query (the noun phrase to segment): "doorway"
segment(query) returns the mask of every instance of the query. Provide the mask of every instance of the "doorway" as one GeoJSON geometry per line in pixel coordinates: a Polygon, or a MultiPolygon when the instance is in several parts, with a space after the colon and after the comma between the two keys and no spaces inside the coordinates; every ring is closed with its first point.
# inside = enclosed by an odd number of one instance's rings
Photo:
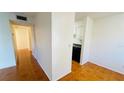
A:
{"type": "Polygon", "coordinates": [[[82,51],[83,52],[84,41],[85,33],[85,25],[83,21],[83,20],[79,21],[76,21],[75,23],[75,27],[73,35],[73,43],[72,58],[72,70],[74,71],[80,67],[81,62],[82,58],[82,53],[83,55],[82,51]]]}
{"type": "Polygon", "coordinates": [[[15,23],[11,22],[12,34],[14,48],[15,52],[16,64],[17,66],[19,62],[18,62],[20,58],[19,54],[20,56],[20,54],[23,55],[29,54],[29,56],[32,52],[32,26],[30,25],[24,25],[20,24],[13,22],[15,23]]]}

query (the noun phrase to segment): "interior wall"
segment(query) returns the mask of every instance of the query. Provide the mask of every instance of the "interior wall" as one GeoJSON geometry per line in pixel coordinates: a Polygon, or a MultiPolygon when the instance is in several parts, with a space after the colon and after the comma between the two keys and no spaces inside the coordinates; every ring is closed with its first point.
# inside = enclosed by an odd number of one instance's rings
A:
{"type": "Polygon", "coordinates": [[[13,46],[11,33],[10,29],[11,31],[9,24],[9,16],[5,13],[0,13],[0,21],[1,19],[0,24],[0,69],[8,67],[15,66],[15,62],[16,64],[15,59],[15,58],[13,46]]]}
{"type": "Polygon", "coordinates": [[[88,16],[84,18],[84,22],[85,26],[84,25],[85,28],[84,33],[84,37],[82,39],[83,44],[82,42],[81,54],[81,59],[80,64],[84,64],[89,61],[90,57],[90,48],[92,48],[90,44],[91,44],[91,40],[93,28],[93,19],[88,16]]]}
{"type": "Polygon", "coordinates": [[[52,80],[52,40],[51,25],[51,13],[45,12],[47,13],[43,12],[45,13],[41,12],[43,13],[37,13],[37,14],[34,19],[34,34],[33,39],[35,40],[33,40],[35,45],[33,50],[33,54],[35,58],[36,58],[38,62],[45,72],[50,80],[52,80]]]}
{"type": "Polygon", "coordinates": [[[72,47],[74,26],[74,13],[50,13],[46,12],[48,13],[37,13],[37,14],[34,19],[34,33],[33,40],[35,45],[33,50],[33,54],[47,75],[50,80],[57,80],[62,77],[71,72],[71,65],[72,47]]]}
{"type": "Polygon", "coordinates": [[[93,62],[99,65],[103,66],[112,70],[115,71],[119,72],[124,74],[124,20],[123,22],[124,18],[124,14],[117,14],[119,15],[115,15],[107,17],[106,17],[99,19],[95,20],[94,25],[94,30],[92,34],[91,52],[91,54],[90,58],[91,62],[93,62]]]}
{"type": "Polygon", "coordinates": [[[61,78],[71,72],[72,58],[72,48],[73,38],[73,34],[75,22],[74,13],[52,13],[52,80],[57,80],[61,78]]]}
{"type": "MultiPolygon", "coordinates": [[[[12,34],[11,29],[12,31],[9,20],[13,20],[17,21],[16,18],[16,14],[12,13],[5,13],[1,12],[0,15],[0,21],[1,19],[0,24],[0,69],[6,68],[8,67],[15,66],[16,64],[16,60],[14,50],[13,42],[12,38],[12,34]]],[[[29,22],[28,20],[27,22],[29,22]]]]}

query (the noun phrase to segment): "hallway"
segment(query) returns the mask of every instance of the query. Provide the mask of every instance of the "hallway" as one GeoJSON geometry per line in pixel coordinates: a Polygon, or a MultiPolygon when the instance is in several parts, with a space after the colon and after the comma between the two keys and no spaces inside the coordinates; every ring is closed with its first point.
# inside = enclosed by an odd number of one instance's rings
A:
{"type": "Polygon", "coordinates": [[[38,81],[36,80],[41,81],[47,81],[48,79],[47,77],[37,62],[33,57],[30,51],[26,50],[21,50],[16,54],[18,54],[18,58],[17,65],[16,67],[13,67],[5,69],[0,70],[0,80],[5,81],[38,81]]]}

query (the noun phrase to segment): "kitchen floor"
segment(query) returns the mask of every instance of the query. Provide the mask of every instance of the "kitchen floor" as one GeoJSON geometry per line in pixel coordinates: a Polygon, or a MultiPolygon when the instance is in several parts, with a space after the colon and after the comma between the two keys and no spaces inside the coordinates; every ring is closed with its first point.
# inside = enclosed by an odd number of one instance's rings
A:
{"type": "Polygon", "coordinates": [[[73,61],[72,64],[72,72],[59,80],[62,81],[123,81],[124,79],[124,75],[118,73],[102,67],[95,64],[89,62],[83,65],[82,66],[77,63],[78,62],[73,61]]]}

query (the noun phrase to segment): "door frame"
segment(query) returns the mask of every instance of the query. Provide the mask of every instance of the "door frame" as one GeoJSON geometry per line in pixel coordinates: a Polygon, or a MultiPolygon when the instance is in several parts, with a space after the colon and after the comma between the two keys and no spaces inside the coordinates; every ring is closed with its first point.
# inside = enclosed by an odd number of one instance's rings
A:
{"type": "MultiPolygon", "coordinates": [[[[75,21],[75,25],[79,23],[79,25],[82,25],[84,30],[83,33],[83,35],[81,39],[82,40],[81,47],[80,57],[80,61],[79,64],[82,65],[83,61],[82,63],[83,59],[83,57],[84,53],[83,55],[84,49],[84,44],[85,38],[86,26],[85,20],[83,19],[84,20],[75,21]],[[83,23],[83,21],[84,21],[84,22],[83,23]]],[[[76,29],[75,27],[74,31],[76,29]]]]}
{"type": "Polygon", "coordinates": [[[13,45],[15,58],[16,62],[16,66],[18,63],[18,59],[17,50],[16,37],[14,34],[15,34],[13,27],[13,25],[27,26],[31,27],[31,32],[29,36],[30,45],[31,49],[31,53],[33,49],[32,50],[32,46],[33,42],[32,44],[33,40],[33,36],[32,38],[33,34],[33,27],[34,25],[30,23],[21,22],[19,21],[9,20],[9,21],[11,32],[13,45]]]}

